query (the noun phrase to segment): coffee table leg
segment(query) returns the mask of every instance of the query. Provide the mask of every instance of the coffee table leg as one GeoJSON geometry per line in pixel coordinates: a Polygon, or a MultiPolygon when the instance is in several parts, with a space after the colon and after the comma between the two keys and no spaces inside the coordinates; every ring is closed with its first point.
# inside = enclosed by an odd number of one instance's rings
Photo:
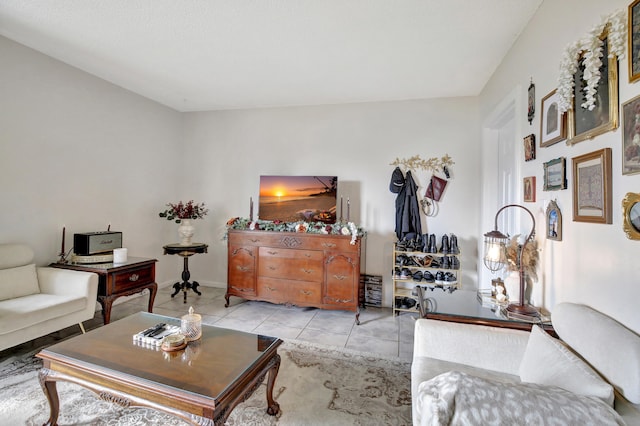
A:
{"type": "Polygon", "coordinates": [[[273,391],[275,380],[279,370],[281,359],[279,353],[274,356],[273,366],[270,368],[269,373],[266,392],[268,406],[267,410],[267,414],[274,416],[278,414],[280,410],[279,404],[274,400],[273,395],[273,391]]]}
{"type": "Polygon", "coordinates": [[[44,368],[39,371],[39,378],[40,384],[46,396],[49,403],[50,409],[50,416],[47,422],[42,426],[56,426],[59,413],[59,400],[57,391],[56,382],[52,380],[47,380],[50,370],[46,368],[44,368]]]}

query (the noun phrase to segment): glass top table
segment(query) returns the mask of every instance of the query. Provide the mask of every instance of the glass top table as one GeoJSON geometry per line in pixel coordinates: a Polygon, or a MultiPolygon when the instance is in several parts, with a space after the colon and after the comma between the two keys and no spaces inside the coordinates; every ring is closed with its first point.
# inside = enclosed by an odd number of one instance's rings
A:
{"type": "Polygon", "coordinates": [[[131,316],[46,348],[38,354],[44,364],[40,377],[51,408],[50,424],[55,424],[59,408],[55,382],[61,380],[75,382],[96,392],[101,398],[120,404],[146,406],[175,415],[194,424],[209,424],[210,419],[216,424],[228,416],[235,405],[248,397],[269,373],[267,388],[267,413],[276,415],[280,408],[271,395],[280,363],[277,347],[282,343],[281,339],[206,325],[202,325],[202,337],[180,351],[166,352],[157,347],[135,341],[132,336],[159,323],[180,326],[180,319],[141,312],[131,316]]]}
{"type": "Polygon", "coordinates": [[[543,315],[525,320],[507,316],[506,306],[483,304],[476,291],[468,290],[458,290],[443,297],[430,297],[430,290],[419,288],[420,312],[423,318],[454,322],[524,330],[530,331],[533,324],[538,324],[548,332],[555,335],[549,316],[543,315]]]}

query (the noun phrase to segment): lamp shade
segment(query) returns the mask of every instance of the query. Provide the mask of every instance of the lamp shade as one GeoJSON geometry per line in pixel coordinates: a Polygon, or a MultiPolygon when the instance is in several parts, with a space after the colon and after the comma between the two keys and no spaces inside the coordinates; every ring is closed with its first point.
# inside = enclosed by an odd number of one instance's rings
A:
{"type": "Polygon", "coordinates": [[[495,272],[503,268],[507,262],[506,259],[505,248],[508,237],[499,231],[495,230],[489,232],[484,235],[484,263],[487,268],[493,272],[495,272]]]}

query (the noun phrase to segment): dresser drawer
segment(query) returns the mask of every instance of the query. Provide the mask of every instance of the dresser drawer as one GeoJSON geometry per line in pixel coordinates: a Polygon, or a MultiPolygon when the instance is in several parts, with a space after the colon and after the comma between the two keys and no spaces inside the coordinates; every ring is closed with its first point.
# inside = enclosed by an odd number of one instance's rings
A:
{"type": "Polygon", "coordinates": [[[287,280],[271,279],[273,278],[259,277],[257,284],[257,295],[260,299],[276,303],[284,303],[288,302],[288,294],[289,290],[288,288],[289,284],[287,280]]]}
{"type": "Polygon", "coordinates": [[[323,256],[322,252],[312,251],[299,251],[287,249],[276,249],[268,247],[261,247],[258,262],[258,276],[265,277],[317,282],[322,281],[323,275],[323,256]]]}
{"type": "Polygon", "coordinates": [[[290,302],[293,304],[317,304],[321,303],[321,283],[316,283],[300,281],[294,281],[289,283],[289,290],[290,302]]]}
{"type": "Polygon", "coordinates": [[[154,282],[154,265],[152,264],[140,268],[116,272],[112,274],[111,284],[112,286],[110,294],[112,294],[124,291],[154,282]]]}

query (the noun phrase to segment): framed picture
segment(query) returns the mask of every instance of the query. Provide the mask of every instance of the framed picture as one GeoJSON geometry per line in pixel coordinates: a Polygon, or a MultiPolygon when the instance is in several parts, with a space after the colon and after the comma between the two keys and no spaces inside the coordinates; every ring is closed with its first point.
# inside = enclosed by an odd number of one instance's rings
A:
{"type": "Polygon", "coordinates": [[[524,197],[524,202],[536,202],[536,180],[535,176],[531,176],[523,178],[523,182],[524,190],[523,189],[524,197]]]}
{"type": "Polygon", "coordinates": [[[629,54],[628,66],[629,82],[631,83],[640,79],[640,0],[634,0],[628,7],[628,56],[629,54]]]}
{"type": "Polygon", "coordinates": [[[573,158],[573,220],[581,222],[612,224],[611,156],[611,148],[605,148],[600,150],[573,158]]]}
{"type": "Polygon", "coordinates": [[[609,59],[608,39],[605,32],[602,37],[604,41],[602,49],[602,65],[600,69],[601,76],[596,89],[595,100],[595,107],[591,110],[582,107],[581,105],[586,101],[584,89],[586,85],[584,78],[584,67],[582,63],[583,55],[580,56],[578,68],[574,76],[574,92],[573,107],[568,112],[568,137],[567,144],[571,145],[593,138],[598,135],[614,130],[618,127],[618,84],[617,59],[615,55],[609,59]]]}
{"type": "Polygon", "coordinates": [[[535,115],[535,86],[532,79],[528,88],[528,105],[527,118],[531,126],[533,119],[535,115]]]}
{"type": "Polygon", "coordinates": [[[640,240],[640,194],[636,193],[627,193],[622,201],[623,215],[623,230],[625,231],[627,238],[634,240],[640,240]]]}
{"type": "Polygon", "coordinates": [[[535,159],[536,158],[535,147],[535,136],[534,134],[530,134],[524,138],[524,145],[525,161],[530,161],[535,159]]]}
{"type": "Polygon", "coordinates": [[[561,158],[554,159],[544,163],[544,180],[543,191],[549,191],[567,189],[566,170],[566,161],[565,157],[559,157],[561,158]]]}
{"type": "Polygon", "coordinates": [[[546,221],[547,227],[546,238],[551,240],[562,241],[562,215],[560,210],[555,201],[550,201],[547,207],[546,212],[546,221]]]}
{"type": "Polygon", "coordinates": [[[557,90],[555,89],[543,98],[541,102],[540,138],[540,147],[547,147],[563,140],[566,138],[566,114],[561,114],[558,105],[558,99],[557,90]]]}
{"type": "Polygon", "coordinates": [[[622,174],[625,175],[640,173],[640,96],[637,96],[622,105],[622,140],[623,144],[622,151],[622,174]]]}

